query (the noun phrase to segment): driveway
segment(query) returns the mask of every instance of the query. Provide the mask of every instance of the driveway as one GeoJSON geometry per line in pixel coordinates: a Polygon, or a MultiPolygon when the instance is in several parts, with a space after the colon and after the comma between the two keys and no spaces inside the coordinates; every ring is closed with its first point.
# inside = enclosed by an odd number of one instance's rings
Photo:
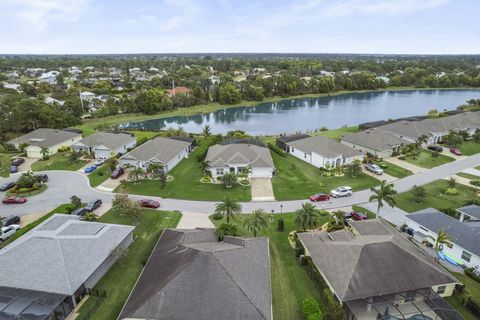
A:
{"type": "Polygon", "coordinates": [[[120,185],[121,181],[123,181],[127,179],[127,174],[123,174],[122,176],[116,179],[109,178],[103,182],[103,183],[96,187],[99,190],[104,191],[111,192],[120,185]]]}
{"type": "Polygon", "coordinates": [[[399,178],[394,177],[389,175],[384,172],[383,174],[379,175],[376,174],[368,170],[366,170],[363,166],[362,168],[362,172],[367,175],[376,179],[380,181],[385,180],[388,182],[392,182],[398,179],[399,178]]]}
{"type": "Polygon", "coordinates": [[[403,160],[393,157],[389,158],[386,160],[391,163],[406,169],[409,170],[414,173],[418,173],[423,172],[428,170],[428,169],[420,167],[403,160]]]}
{"type": "MultiPolygon", "coordinates": [[[[398,208],[392,208],[385,204],[384,205],[380,211],[380,217],[399,227],[404,224],[406,223],[406,216],[408,213],[398,208]]],[[[377,212],[377,202],[374,202],[370,203],[366,203],[361,206],[375,213],[377,212]]]]}
{"type": "Polygon", "coordinates": [[[274,197],[272,184],[270,178],[252,178],[251,181],[251,187],[252,201],[274,201],[275,199],[274,197]]]}
{"type": "Polygon", "coordinates": [[[21,157],[26,160],[25,161],[20,167],[19,165],[19,172],[25,172],[31,170],[32,166],[32,164],[38,161],[40,159],[34,158],[21,157]]]}
{"type": "Polygon", "coordinates": [[[209,215],[204,213],[197,213],[183,212],[182,217],[177,227],[179,229],[183,229],[206,228],[215,228],[215,227],[209,218],[209,215]]]}

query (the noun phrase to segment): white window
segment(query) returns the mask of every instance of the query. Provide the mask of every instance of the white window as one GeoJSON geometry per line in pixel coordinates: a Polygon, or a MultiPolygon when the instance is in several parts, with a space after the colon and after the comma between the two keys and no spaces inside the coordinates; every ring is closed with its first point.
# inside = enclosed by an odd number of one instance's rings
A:
{"type": "Polygon", "coordinates": [[[217,168],[216,170],[216,174],[219,175],[223,175],[224,173],[224,169],[222,168],[217,168]]]}
{"type": "Polygon", "coordinates": [[[442,286],[440,286],[438,287],[436,292],[440,295],[440,294],[444,294],[446,290],[446,286],[444,285],[442,286]]]}
{"type": "Polygon", "coordinates": [[[468,252],[464,251],[462,251],[462,255],[461,258],[465,261],[470,262],[471,260],[471,258],[472,254],[468,252]]]}

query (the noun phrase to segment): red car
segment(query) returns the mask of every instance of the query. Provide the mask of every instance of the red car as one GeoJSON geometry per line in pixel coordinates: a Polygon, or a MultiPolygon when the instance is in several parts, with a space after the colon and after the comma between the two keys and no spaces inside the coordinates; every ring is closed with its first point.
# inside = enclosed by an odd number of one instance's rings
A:
{"type": "Polygon", "coordinates": [[[330,199],[330,195],[329,194],[319,193],[314,195],[313,195],[309,197],[310,200],[314,202],[319,201],[328,201],[330,199]]]}
{"type": "Polygon", "coordinates": [[[457,148],[453,147],[450,147],[449,150],[452,154],[459,156],[462,156],[463,155],[461,151],[457,148]]]}
{"type": "Polygon", "coordinates": [[[2,201],[3,204],[22,204],[28,201],[27,200],[26,198],[25,198],[7,197],[9,198],[4,198],[2,201]]]}
{"type": "Polygon", "coordinates": [[[352,211],[350,214],[351,218],[352,218],[357,221],[367,220],[369,218],[363,213],[352,211]]]}
{"type": "Polygon", "coordinates": [[[160,207],[160,203],[157,201],[149,199],[143,199],[139,200],[140,207],[151,208],[158,208],[160,207]]]}

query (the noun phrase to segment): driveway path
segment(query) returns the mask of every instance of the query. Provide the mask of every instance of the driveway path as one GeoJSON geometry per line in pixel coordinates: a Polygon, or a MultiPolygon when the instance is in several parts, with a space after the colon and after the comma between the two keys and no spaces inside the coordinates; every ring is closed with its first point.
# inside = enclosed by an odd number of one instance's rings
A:
{"type": "MultiPolygon", "coordinates": [[[[115,194],[94,189],[90,187],[86,176],[77,172],[65,171],[47,171],[50,178],[48,189],[41,194],[30,198],[26,204],[18,205],[0,205],[0,216],[6,216],[10,214],[23,215],[33,213],[50,211],[60,204],[68,202],[72,195],[77,195],[86,202],[95,198],[100,198],[104,202],[110,202],[115,194]]],[[[480,153],[467,158],[439,166],[395,181],[395,189],[399,192],[409,191],[414,185],[423,185],[476,166],[480,164],[480,153]]],[[[161,201],[162,209],[194,213],[213,213],[215,202],[174,199],[163,199],[156,197],[147,197],[161,201]]],[[[297,210],[306,200],[295,200],[291,201],[266,201],[242,203],[243,212],[250,212],[256,209],[263,209],[269,212],[291,212],[297,210]]],[[[351,206],[353,204],[367,203],[371,193],[368,189],[354,193],[351,197],[340,198],[321,203],[316,203],[316,207],[328,209],[351,206]]],[[[132,195],[133,200],[146,197],[132,195]]],[[[4,198],[3,192],[0,192],[0,198],[4,198]]]]}
{"type": "Polygon", "coordinates": [[[251,185],[252,201],[274,201],[275,199],[274,197],[272,184],[270,178],[252,178],[251,181],[251,185]]]}
{"type": "Polygon", "coordinates": [[[398,166],[406,169],[409,170],[414,173],[418,173],[426,171],[428,169],[420,167],[403,160],[393,157],[387,159],[387,161],[398,166]]]}

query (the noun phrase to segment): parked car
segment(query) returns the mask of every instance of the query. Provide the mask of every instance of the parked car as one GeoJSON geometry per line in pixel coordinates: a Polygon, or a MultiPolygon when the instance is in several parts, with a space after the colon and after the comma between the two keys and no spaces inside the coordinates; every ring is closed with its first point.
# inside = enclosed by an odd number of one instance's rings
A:
{"type": "Polygon", "coordinates": [[[94,165],[98,167],[102,165],[106,162],[106,159],[97,159],[94,163],[94,165]]]}
{"type": "Polygon", "coordinates": [[[11,215],[13,216],[6,217],[3,222],[4,226],[6,227],[12,225],[19,225],[21,220],[19,216],[17,216],[11,215]]]}
{"type": "Polygon", "coordinates": [[[366,165],[365,163],[365,169],[378,175],[382,175],[384,173],[383,169],[381,169],[378,165],[374,164],[367,163],[366,165]]]}
{"type": "Polygon", "coordinates": [[[139,200],[140,207],[151,208],[159,208],[160,206],[160,202],[155,200],[149,199],[143,199],[139,200]]]}
{"type": "Polygon", "coordinates": [[[5,183],[1,185],[0,186],[0,191],[6,191],[14,187],[15,187],[16,184],[13,182],[9,182],[5,183]]]}
{"type": "Polygon", "coordinates": [[[10,173],[17,173],[18,171],[18,167],[13,165],[10,167],[10,173]]]}
{"type": "Polygon", "coordinates": [[[431,145],[427,147],[427,149],[433,151],[438,152],[442,152],[443,150],[444,149],[440,146],[435,145],[431,145]]]}
{"type": "Polygon", "coordinates": [[[92,212],[94,211],[102,205],[102,201],[101,199],[97,199],[90,202],[84,207],[88,212],[92,212]]]}
{"type": "Polygon", "coordinates": [[[25,162],[25,159],[21,158],[16,158],[12,160],[12,166],[19,166],[25,162]]]}
{"type": "Polygon", "coordinates": [[[2,227],[0,235],[0,241],[5,241],[15,234],[20,228],[20,225],[16,224],[14,224],[4,227],[2,227]]]}
{"type": "Polygon", "coordinates": [[[84,173],[90,173],[97,169],[96,165],[91,165],[89,166],[84,169],[84,173]]]}
{"type": "Polygon", "coordinates": [[[84,207],[76,209],[72,213],[71,211],[71,215],[83,216],[84,214],[88,212],[88,210],[84,207]]]}
{"type": "Polygon", "coordinates": [[[48,181],[48,175],[44,174],[39,174],[35,176],[38,182],[43,183],[49,182],[48,181]]]}
{"type": "Polygon", "coordinates": [[[335,198],[337,198],[347,196],[351,196],[353,192],[352,193],[352,188],[348,186],[342,186],[344,187],[339,187],[333,190],[331,190],[330,195],[335,198]]]}
{"type": "Polygon", "coordinates": [[[463,155],[462,153],[458,148],[454,147],[450,147],[449,150],[452,154],[459,156],[463,155]]]}
{"type": "Polygon", "coordinates": [[[314,195],[313,195],[309,197],[310,201],[316,202],[317,201],[328,201],[330,199],[330,195],[328,194],[323,193],[319,193],[314,195]]]}
{"type": "Polygon", "coordinates": [[[352,211],[350,214],[350,215],[353,219],[358,221],[367,220],[368,218],[366,214],[359,212],[352,211]]]}
{"type": "Polygon", "coordinates": [[[2,202],[4,204],[22,204],[28,201],[27,200],[26,198],[19,198],[12,196],[13,197],[8,197],[3,199],[2,202]]]}
{"type": "Polygon", "coordinates": [[[111,174],[111,178],[113,179],[117,179],[118,178],[124,173],[124,169],[121,167],[117,167],[111,174]]]}

